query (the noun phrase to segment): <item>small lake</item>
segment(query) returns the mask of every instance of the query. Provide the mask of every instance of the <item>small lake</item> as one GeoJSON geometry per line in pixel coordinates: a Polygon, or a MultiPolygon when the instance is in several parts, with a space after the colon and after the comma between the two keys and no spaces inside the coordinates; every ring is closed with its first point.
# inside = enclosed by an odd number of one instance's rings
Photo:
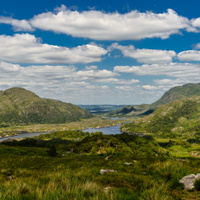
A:
{"type": "Polygon", "coordinates": [[[107,127],[99,128],[89,128],[82,131],[85,132],[90,132],[88,133],[95,132],[101,132],[106,135],[116,134],[120,134],[121,133],[120,129],[121,123],[120,125],[107,127]]]}
{"type": "Polygon", "coordinates": [[[1,142],[8,139],[20,139],[28,137],[28,138],[36,136],[39,136],[41,134],[46,134],[50,132],[41,132],[39,133],[22,133],[18,135],[13,136],[5,137],[0,138],[0,142],[1,142]]]}
{"type": "MultiPolygon", "coordinates": [[[[92,132],[101,132],[106,135],[116,134],[120,134],[121,133],[120,129],[121,123],[120,125],[107,127],[99,128],[88,128],[84,130],[83,131],[83,132],[87,132],[91,133],[92,132]]],[[[41,134],[46,134],[51,132],[41,132],[39,133],[24,133],[18,134],[20,135],[6,137],[0,138],[0,142],[4,141],[8,139],[17,139],[28,138],[36,136],[39,136],[41,134]]]]}

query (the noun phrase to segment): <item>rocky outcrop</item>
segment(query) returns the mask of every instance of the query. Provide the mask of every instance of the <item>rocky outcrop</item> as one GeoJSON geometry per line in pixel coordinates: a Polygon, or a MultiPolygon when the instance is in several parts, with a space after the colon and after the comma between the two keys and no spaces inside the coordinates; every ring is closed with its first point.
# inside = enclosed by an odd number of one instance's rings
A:
{"type": "Polygon", "coordinates": [[[193,174],[185,176],[183,178],[178,181],[183,184],[186,190],[190,190],[194,189],[195,181],[200,179],[200,174],[194,175],[196,174],[193,174]]]}
{"type": "Polygon", "coordinates": [[[190,154],[190,156],[196,157],[200,157],[200,152],[198,151],[191,151],[190,154]]]}
{"type": "Polygon", "coordinates": [[[116,170],[106,169],[101,169],[100,172],[102,174],[113,173],[117,173],[117,171],[116,170]]]}

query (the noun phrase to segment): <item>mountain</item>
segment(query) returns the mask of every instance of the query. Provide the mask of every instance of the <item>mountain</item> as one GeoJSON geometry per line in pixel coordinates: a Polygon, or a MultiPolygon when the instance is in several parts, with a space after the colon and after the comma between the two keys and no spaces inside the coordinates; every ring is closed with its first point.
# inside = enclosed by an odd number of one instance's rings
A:
{"type": "Polygon", "coordinates": [[[200,96],[193,96],[195,97],[186,98],[179,100],[173,101],[167,104],[159,106],[153,113],[143,118],[141,118],[132,123],[123,125],[122,130],[126,132],[143,133],[152,133],[162,137],[175,137],[178,135],[184,135],[184,134],[192,136],[196,134],[200,134],[199,129],[200,131],[200,96]]]}
{"type": "Polygon", "coordinates": [[[200,97],[200,83],[196,84],[189,83],[182,86],[177,86],[172,88],[166,92],[164,94],[160,99],[153,103],[149,105],[148,104],[144,104],[136,106],[132,106],[132,109],[130,106],[122,108],[122,109],[109,113],[109,116],[144,116],[149,114],[153,112],[158,106],[166,104],[173,101],[182,99],[188,97],[197,96],[199,95],[200,97]],[[129,112],[124,113],[123,110],[128,108],[129,112]]]}
{"type": "Polygon", "coordinates": [[[120,109],[126,106],[124,105],[117,105],[105,104],[103,105],[77,105],[80,107],[87,110],[89,112],[93,114],[101,114],[109,112],[120,109]]]}
{"type": "Polygon", "coordinates": [[[22,88],[14,87],[4,91],[0,91],[0,122],[21,124],[28,123],[36,123],[40,124],[49,123],[64,123],[68,121],[74,121],[81,118],[87,118],[91,116],[89,112],[74,105],[69,103],[65,103],[57,100],[47,99],[41,98],[32,92],[22,88]]]}
{"type": "Polygon", "coordinates": [[[118,110],[113,111],[106,114],[107,116],[112,117],[125,117],[123,116],[129,117],[143,115],[145,111],[146,112],[149,111],[149,105],[147,104],[143,104],[139,105],[128,105],[118,110]]]}
{"type": "Polygon", "coordinates": [[[164,94],[159,100],[155,102],[150,105],[150,108],[154,109],[159,106],[162,105],[166,104],[173,101],[182,99],[188,97],[196,96],[200,96],[200,83],[196,84],[188,83],[190,84],[184,84],[186,85],[174,87],[169,90],[166,92],[164,94]]]}

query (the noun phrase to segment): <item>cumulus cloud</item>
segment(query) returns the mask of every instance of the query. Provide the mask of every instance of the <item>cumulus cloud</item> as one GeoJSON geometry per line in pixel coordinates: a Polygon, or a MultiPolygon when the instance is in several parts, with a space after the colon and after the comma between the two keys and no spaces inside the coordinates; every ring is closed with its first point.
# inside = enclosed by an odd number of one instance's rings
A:
{"type": "Polygon", "coordinates": [[[99,96],[99,102],[104,98],[104,102],[109,95],[111,99],[113,92],[106,84],[96,84],[99,82],[95,81],[99,79],[101,80],[115,77],[120,75],[118,73],[106,70],[93,69],[85,70],[79,70],[74,66],[56,66],[46,65],[42,66],[36,65],[32,65],[25,67],[18,64],[13,64],[4,62],[0,62],[0,89],[5,89],[11,87],[17,86],[26,88],[31,90],[39,95],[43,97],[59,99],[65,101],[78,102],[85,101],[91,98],[92,101],[96,100],[99,96]]]}
{"type": "Polygon", "coordinates": [[[141,87],[147,90],[154,90],[159,89],[157,87],[150,85],[144,85],[141,87]]]}
{"type": "MultiPolygon", "coordinates": [[[[111,71],[104,69],[101,70],[94,66],[90,68],[81,70],[72,65],[67,66],[37,65],[32,65],[25,67],[18,64],[13,64],[4,62],[0,62],[0,90],[16,86],[25,88],[37,93],[40,97],[59,99],[66,102],[81,104],[99,104],[105,103],[123,104],[150,103],[156,100],[163,94],[163,90],[170,89],[165,86],[173,86],[170,82],[180,79],[176,84],[181,83],[181,79],[183,82],[183,77],[163,80],[154,80],[155,85],[145,85],[141,86],[137,83],[143,84],[138,81],[140,80],[132,79],[128,80],[119,78],[120,74],[116,71],[111,71]]],[[[197,75],[194,76],[184,77],[185,84],[190,77],[194,81],[199,79],[200,73],[192,71],[197,75]]],[[[149,72],[148,74],[153,74],[149,72]]]]}
{"type": "MultiPolygon", "coordinates": [[[[182,61],[200,61],[200,51],[194,50],[190,50],[188,51],[184,51],[179,53],[178,56],[179,60],[182,61]]],[[[198,44],[197,43],[196,48],[200,47],[200,44],[198,44]]]]}
{"type": "Polygon", "coordinates": [[[191,28],[190,21],[185,17],[180,16],[174,11],[168,8],[167,12],[157,14],[152,12],[148,12],[142,13],[136,10],[124,14],[114,13],[107,13],[93,10],[80,12],[78,11],[72,11],[68,9],[64,6],[62,6],[62,9],[57,9],[53,12],[48,12],[37,15],[33,17],[30,21],[31,25],[36,28],[43,30],[51,31],[59,33],[63,33],[75,37],[79,37],[88,38],[96,40],[139,40],[145,38],[160,38],[164,39],[168,38],[171,34],[179,34],[181,30],[186,30],[190,31],[192,27],[191,28]]]}
{"type": "Polygon", "coordinates": [[[196,32],[199,32],[200,24],[200,18],[195,18],[197,19],[193,19],[192,18],[191,23],[194,28],[198,28],[196,30],[196,32]]]}
{"type": "Polygon", "coordinates": [[[176,56],[176,53],[173,51],[162,50],[146,49],[135,49],[135,47],[133,45],[125,46],[120,45],[116,43],[114,43],[107,49],[110,51],[114,49],[119,49],[125,57],[129,57],[133,58],[137,60],[137,62],[144,63],[152,64],[153,63],[167,63],[172,61],[172,58],[176,56]]]}
{"type": "Polygon", "coordinates": [[[27,20],[20,20],[14,19],[10,17],[6,17],[0,16],[0,25],[1,23],[4,24],[9,24],[13,26],[14,31],[34,31],[34,29],[27,20]]]}
{"type": "Polygon", "coordinates": [[[13,36],[0,35],[0,60],[8,62],[19,63],[27,63],[60,64],[86,63],[97,62],[101,61],[101,57],[107,53],[107,50],[93,44],[90,44],[79,46],[72,48],[57,46],[46,44],[42,44],[39,38],[37,38],[33,35],[27,34],[16,34],[13,36]]]}
{"type": "Polygon", "coordinates": [[[137,83],[141,82],[140,81],[135,79],[128,80],[124,79],[110,78],[105,78],[107,79],[103,78],[105,79],[100,79],[96,80],[96,82],[101,83],[108,83],[112,84],[125,85],[129,85],[137,83]]]}
{"type": "Polygon", "coordinates": [[[149,65],[135,66],[129,67],[131,66],[116,66],[114,69],[115,72],[122,73],[133,73],[134,75],[143,76],[164,76],[167,78],[158,79],[154,79],[153,81],[155,85],[143,85],[142,87],[147,90],[160,90],[165,91],[173,87],[185,84],[186,83],[199,83],[200,71],[200,64],[182,63],[169,63],[167,64],[155,64],[149,65]]]}
{"type": "Polygon", "coordinates": [[[161,76],[177,77],[175,78],[184,77],[191,77],[189,78],[200,76],[200,66],[199,64],[181,63],[167,63],[165,64],[157,64],[147,65],[147,64],[140,66],[118,66],[114,67],[114,71],[120,73],[132,73],[136,75],[142,76],[151,75],[158,76],[163,75],[161,76]]]}
{"type": "Polygon", "coordinates": [[[200,49],[200,43],[198,43],[193,47],[196,49],[200,49]]]}

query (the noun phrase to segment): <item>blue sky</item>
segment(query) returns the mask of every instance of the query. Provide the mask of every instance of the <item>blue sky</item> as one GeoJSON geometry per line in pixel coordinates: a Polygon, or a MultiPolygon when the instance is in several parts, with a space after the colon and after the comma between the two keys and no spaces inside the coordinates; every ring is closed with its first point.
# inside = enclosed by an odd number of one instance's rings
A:
{"type": "Polygon", "coordinates": [[[75,104],[131,104],[152,103],[158,99],[170,88],[188,83],[200,83],[200,17],[199,10],[200,4],[199,0],[187,1],[175,1],[141,0],[119,1],[82,0],[66,1],[61,0],[53,1],[36,0],[32,1],[8,1],[0,2],[0,91],[12,87],[23,87],[34,92],[42,97],[57,99],[75,104]]]}

